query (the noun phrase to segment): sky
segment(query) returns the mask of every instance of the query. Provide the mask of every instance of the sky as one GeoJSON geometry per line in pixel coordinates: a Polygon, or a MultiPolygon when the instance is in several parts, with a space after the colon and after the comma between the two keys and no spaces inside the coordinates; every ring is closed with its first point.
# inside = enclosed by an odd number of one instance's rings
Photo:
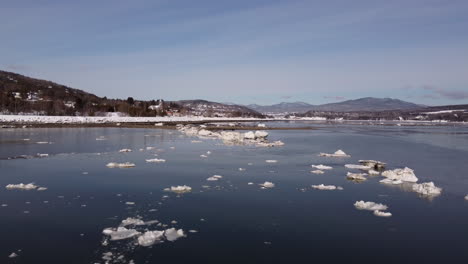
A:
{"type": "Polygon", "coordinates": [[[363,97],[390,97],[428,105],[468,104],[468,0],[321,0],[287,0],[283,1],[265,0],[102,0],[98,1],[38,0],[1,0],[0,17],[0,69],[52,81],[110,98],[161,99],[167,100],[198,99],[244,104],[266,104],[300,101],[316,104],[328,103],[363,97]]]}

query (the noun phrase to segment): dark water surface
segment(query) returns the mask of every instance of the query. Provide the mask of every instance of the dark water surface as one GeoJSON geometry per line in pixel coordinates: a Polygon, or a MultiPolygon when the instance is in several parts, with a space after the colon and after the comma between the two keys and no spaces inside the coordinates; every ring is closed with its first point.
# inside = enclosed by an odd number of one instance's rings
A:
{"type": "MultiPolygon", "coordinates": [[[[271,139],[286,142],[284,147],[225,146],[218,140],[207,139],[193,144],[193,139],[173,130],[100,128],[0,129],[0,204],[8,205],[0,207],[0,263],[105,263],[101,254],[108,252],[123,256],[120,262],[114,259],[112,263],[195,263],[465,263],[468,259],[468,201],[463,200],[468,191],[468,129],[464,127],[404,127],[333,125],[321,124],[317,130],[269,131],[271,139]],[[399,186],[390,186],[379,183],[381,176],[371,177],[363,183],[347,182],[345,164],[356,164],[359,159],[373,159],[386,161],[390,170],[407,166],[414,169],[420,182],[432,181],[443,190],[442,195],[430,200],[399,186]],[[158,220],[170,227],[183,228],[188,237],[147,247],[135,246],[136,238],[111,242],[106,246],[101,244],[106,237],[102,232],[104,228],[118,226],[122,219],[138,216],[145,220],[158,220]],[[393,216],[389,218],[376,217],[369,211],[356,210],[353,204],[359,200],[372,201],[387,204],[393,216]],[[31,183],[47,187],[46,191],[6,190],[6,184],[31,183]],[[317,157],[318,152],[333,152],[340,148],[352,156],[345,159],[317,157]],[[164,192],[165,187],[188,184],[194,191],[181,195],[164,192]],[[322,191],[310,189],[310,184],[342,185],[343,191],[322,191]],[[335,168],[322,175],[310,174],[311,164],[323,164],[335,168]],[[105,167],[108,162],[135,162],[136,168],[112,169],[105,167]],[[46,153],[50,157],[6,160],[10,157],[46,153]],[[263,190],[257,185],[266,181],[275,183],[275,188],[263,190]],[[167,159],[165,163],[146,163],[145,159],[155,158],[167,159]],[[224,176],[218,182],[209,182],[205,179],[216,174],[224,176]],[[133,153],[117,153],[122,148],[131,148],[133,153]],[[20,256],[14,258],[7,257],[14,251],[20,256]],[[199,157],[208,151],[213,152],[206,158],[199,157]],[[265,163],[270,159],[278,160],[278,163],[265,163]],[[107,140],[95,140],[103,135],[107,140]],[[35,142],[48,142],[52,144],[39,144],[35,142]],[[198,233],[187,233],[193,229],[198,233]]],[[[152,231],[163,227],[147,226],[152,231]]]]}

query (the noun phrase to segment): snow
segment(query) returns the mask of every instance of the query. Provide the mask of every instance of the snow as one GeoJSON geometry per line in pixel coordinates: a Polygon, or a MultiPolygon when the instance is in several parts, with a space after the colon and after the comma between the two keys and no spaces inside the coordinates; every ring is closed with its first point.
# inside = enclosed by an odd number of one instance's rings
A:
{"type": "Polygon", "coordinates": [[[320,153],[319,156],[328,157],[349,157],[351,156],[345,153],[345,152],[341,150],[338,150],[332,154],[324,153],[320,153]]]}
{"type": "Polygon", "coordinates": [[[368,180],[366,179],[368,178],[364,177],[368,175],[365,173],[352,173],[348,172],[347,174],[347,178],[351,180],[361,181],[368,180]]]}
{"type": "Polygon", "coordinates": [[[106,165],[109,168],[131,168],[137,166],[133,163],[127,162],[123,163],[119,163],[111,162],[106,165]]]}
{"type": "Polygon", "coordinates": [[[150,246],[154,244],[163,240],[164,231],[159,231],[155,230],[157,231],[148,231],[146,232],[142,235],[138,237],[138,244],[142,246],[146,247],[150,246]]]}
{"type": "Polygon", "coordinates": [[[373,212],[375,216],[384,217],[390,217],[393,215],[389,212],[385,212],[378,210],[376,210],[373,212]]]}
{"type": "Polygon", "coordinates": [[[185,237],[185,235],[182,229],[176,230],[178,229],[172,228],[171,228],[164,231],[164,236],[165,236],[167,240],[172,242],[177,240],[178,239],[182,237],[185,237]]]}
{"type": "Polygon", "coordinates": [[[146,162],[149,163],[163,163],[167,161],[164,159],[160,159],[156,158],[154,159],[146,159],[146,162]]]}
{"type": "Polygon", "coordinates": [[[418,179],[415,175],[413,170],[407,167],[400,169],[389,170],[382,172],[382,176],[392,180],[399,180],[407,182],[416,182],[419,180],[418,179]]]}
{"type": "Polygon", "coordinates": [[[256,140],[255,139],[256,137],[254,132],[253,131],[249,131],[249,132],[244,133],[244,139],[256,140]]]}
{"type": "Polygon", "coordinates": [[[268,136],[268,133],[265,131],[256,131],[255,133],[255,137],[257,138],[264,139],[268,136]]]}
{"type": "Polygon", "coordinates": [[[445,110],[430,112],[424,112],[424,114],[429,114],[427,115],[436,114],[452,113],[455,112],[463,112],[467,110],[463,109],[458,109],[456,110],[445,110]]]}
{"type": "Polygon", "coordinates": [[[271,188],[275,187],[275,184],[271,182],[266,181],[263,183],[258,185],[262,186],[262,188],[271,188]]]}
{"type": "Polygon", "coordinates": [[[354,205],[357,209],[362,210],[366,210],[373,211],[377,210],[384,211],[388,209],[388,206],[383,204],[373,202],[369,201],[366,202],[361,200],[362,201],[356,201],[354,205]]]}
{"type": "Polygon", "coordinates": [[[334,185],[327,185],[322,184],[318,185],[311,185],[312,188],[320,190],[340,190],[344,189],[342,187],[338,187],[334,185]]]}
{"type": "Polygon", "coordinates": [[[6,185],[6,189],[12,190],[13,189],[29,190],[33,190],[38,188],[38,186],[32,183],[26,184],[21,183],[17,184],[10,184],[6,185]]]}
{"type": "Polygon", "coordinates": [[[419,184],[415,184],[412,186],[412,190],[423,195],[428,196],[437,196],[441,194],[442,190],[442,188],[436,187],[433,182],[426,182],[424,183],[419,184]]]}
{"type": "Polygon", "coordinates": [[[27,115],[0,115],[0,122],[5,123],[17,122],[18,123],[30,123],[53,124],[91,124],[114,123],[151,123],[184,122],[215,122],[232,120],[247,121],[258,121],[261,119],[255,118],[243,118],[211,117],[191,116],[169,117],[168,116],[162,117],[134,117],[120,116],[117,114],[115,115],[102,117],[96,116],[49,116],[27,115]]]}

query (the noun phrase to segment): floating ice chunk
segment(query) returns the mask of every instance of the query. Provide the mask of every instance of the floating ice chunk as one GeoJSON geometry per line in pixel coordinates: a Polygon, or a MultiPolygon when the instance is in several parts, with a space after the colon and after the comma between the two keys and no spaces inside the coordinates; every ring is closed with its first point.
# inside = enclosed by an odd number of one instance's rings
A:
{"type": "Polygon", "coordinates": [[[266,126],[267,125],[261,123],[256,126],[259,127],[265,128],[266,126]]]}
{"type": "Polygon", "coordinates": [[[208,156],[204,154],[201,154],[200,157],[205,158],[209,157],[208,156]]]}
{"type": "Polygon", "coordinates": [[[164,236],[165,236],[167,240],[172,242],[177,240],[178,239],[182,237],[185,237],[185,235],[182,229],[178,229],[178,230],[174,228],[171,228],[164,231],[164,236]]]}
{"type": "Polygon", "coordinates": [[[44,191],[48,189],[45,187],[39,187],[38,186],[37,191],[44,191]]]}
{"type": "Polygon", "coordinates": [[[265,131],[255,131],[255,138],[264,139],[268,137],[268,133],[265,131]]]}
{"type": "Polygon", "coordinates": [[[165,124],[161,123],[155,123],[154,126],[163,126],[165,124]]]}
{"type": "Polygon", "coordinates": [[[156,148],[154,147],[146,147],[146,150],[154,150],[156,148]]]}
{"type": "Polygon", "coordinates": [[[368,170],[368,174],[371,175],[378,175],[381,173],[373,169],[370,170],[368,170]]]}
{"type": "Polygon", "coordinates": [[[7,257],[11,258],[15,258],[19,256],[17,253],[14,252],[12,253],[7,257]]]}
{"type": "Polygon", "coordinates": [[[147,247],[159,242],[165,238],[163,236],[165,232],[163,231],[159,231],[155,230],[157,231],[148,231],[146,232],[142,235],[138,237],[138,243],[139,245],[147,247]]]}
{"type": "MultiPolygon", "coordinates": [[[[463,198],[466,200],[468,200],[468,195],[467,195],[463,198]]],[[[3,205],[2,204],[2,206],[3,206],[3,205]]]]}
{"type": "Polygon", "coordinates": [[[362,210],[366,210],[373,211],[377,210],[384,211],[388,209],[388,206],[387,206],[383,204],[367,201],[369,202],[362,201],[356,201],[354,205],[357,209],[362,210]]]}
{"type": "Polygon", "coordinates": [[[164,159],[160,159],[156,158],[154,159],[146,159],[146,162],[149,163],[163,163],[167,161],[164,159]]]}
{"type": "Polygon", "coordinates": [[[251,182],[248,182],[248,185],[253,185],[255,183],[251,182]]]}
{"type": "Polygon", "coordinates": [[[264,162],[269,163],[276,163],[279,161],[275,160],[267,160],[264,162]]]}
{"type": "Polygon", "coordinates": [[[345,153],[345,152],[341,150],[337,150],[336,152],[332,154],[324,153],[320,153],[319,156],[330,157],[349,157],[351,156],[345,153]]]}
{"type": "Polygon", "coordinates": [[[386,163],[380,161],[372,160],[359,160],[359,164],[360,163],[363,165],[371,167],[375,169],[383,169],[386,165],[386,163]]]}
{"type": "Polygon", "coordinates": [[[407,182],[416,182],[419,180],[418,179],[415,175],[413,170],[407,167],[400,169],[389,170],[382,172],[382,176],[392,180],[399,180],[407,182]]]}
{"type": "Polygon", "coordinates": [[[342,188],[338,189],[340,188],[334,185],[327,185],[321,184],[319,185],[311,185],[312,188],[320,190],[335,190],[337,189],[342,190],[342,188]]]}
{"type": "Polygon", "coordinates": [[[345,167],[351,169],[369,170],[372,168],[370,166],[362,165],[350,164],[346,164],[345,167]]]}
{"type": "Polygon", "coordinates": [[[397,179],[399,180],[395,180],[387,178],[379,181],[381,183],[387,184],[391,184],[396,185],[404,183],[402,182],[404,181],[397,179]]]}
{"type": "Polygon", "coordinates": [[[192,140],[191,143],[202,143],[202,141],[200,140],[192,140]]]}
{"type": "Polygon", "coordinates": [[[37,156],[40,157],[48,157],[49,155],[50,154],[45,154],[37,153],[37,156]]]}
{"type": "Polygon", "coordinates": [[[33,190],[38,188],[38,186],[32,183],[26,184],[21,183],[17,184],[10,184],[6,185],[6,189],[12,190],[13,189],[29,190],[33,190]]]}
{"type": "Polygon", "coordinates": [[[237,170],[241,171],[245,171],[245,168],[240,168],[237,170]]]}
{"type": "Polygon", "coordinates": [[[211,136],[212,134],[212,132],[208,130],[204,129],[200,129],[202,130],[198,131],[198,135],[201,136],[211,136]]]}
{"type": "Polygon", "coordinates": [[[347,178],[351,180],[362,181],[367,180],[367,178],[365,176],[369,175],[365,173],[352,173],[348,172],[347,174],[347,178]]]}
{"type": "Polygon", "coordinates": [[[131,168],[137,166],[133,163],[128,162],[122,163],[111,162],[106,165],[109,168],[131,168]]]}
{"type": "Polygon", "coordinates": [[[378,210],[374,210],[374,212],[373,212],[375,216],[384,217],[390,217],[393,215],[389,212],[385,212],[378,210]]]}
{"type": "Polygon", "coordinates": [[[254,132],[253,131],[249,131],[249,132],[244,133],[244,137],[245,139],[254,140],[256,139],[256,136],[254,132]]]}
{"type": "Polygon", "coordinates": [[[121,153],[130,152],[132,152],[132,150],[130,149],[122,149],[118,151],[121,153]]]}
{"type": "Polygon", "coordinates": [[[198,231],[196,230],[192,230],[194,229],[188,231],[191,233],[198,233],[198,231]]]}
{"type": "Polygon", "coordinates": [[[271,182],[265,181],[264,183],[260,184],[258,184],[264,188],[271,188],[275,187],[275,184],[271,182]]]}
{"type": "Polygon", "coordinates": [[[423,195],[428,196],[437,196],[441,194],[442,190],[442,188],[436,187],[433,182],[426,182],[424,183],[419,184],[415,184],[412,186],[412,190],[423,195]]]}
{"type": "Polygon", "coordinates": [[[206,179],[208,180],[206,181],[216,181],[222,178],[223,177],[219,175],[215,175],[206,179]]]}
{"type": "Polygon", "coordinates": [[[138,235],[141,234],[141,233],[134,229],[128,229],[124,227],[118,227],[116,230],[109,228],[103,230],[103,234],[107,235],[111,237],[111,240],[121,240],[130,238],[138,235]]]}
{"type": "Polygon", "coordinates": [[[279,141],[269,142],[257,142],[256,145],[262,147],[271,147],[282,146],[286,144],[284,143],[282,143],[284,142],[277,140],[279,141]]]}
{"type": "Polygon", "coordinates": [[[324,174],[324,171],[320,170],[312,170],[311,173],[318,174],[324,174]]]}
{"type": "Polygon", "coordinates": [[[211,151],[207,151],[206,154],[209,155],[211,154],[211,151]]]}
{"type": "Polygon", "coordinates": [[[40,142],[36,142],[36,144],[50,144],[50,142],[44,141],[38,141],[40,142]]]}
{"type": "Polygon", "coordinates": [[[132,202],[128,201],[124,204],[129,205],[135,205],[135,202],[132,202]]]}
{"type": "Polygon", "coordinates": [[[321,164],[319,165],[312,165],[310,166],[319,170],[329,170],[333,169],[332,167],[328,166],[326,166],[321,164]]]}
{"type": "Polygon", "coordinates": [[[171,186],[170,188],[166,188],[165,191],[170,191],[176,193],[185,193],[193,191],[191,187],[186,185],[181,185],[183,186],[171,186]]]}
{"type": "Polygon", "coordinates": [[[122,220],[121,225],[121,226],[136,225],[145,225],[146,223],[142,220],[141,219],[128,217],[127,219],[122,220]]]}
{"type": "Polygon", "coordinates": [[[104,136],[101,136],[95,139],[98,141],[106,140],[108,139],[104,136]]]}
{"type": "Polygon", "coordinates": [[[239,132],[230,132],[222,131],[220,134],[221,139],[228,142],[242,142],[244,138],[243,134],[239,132]]]}

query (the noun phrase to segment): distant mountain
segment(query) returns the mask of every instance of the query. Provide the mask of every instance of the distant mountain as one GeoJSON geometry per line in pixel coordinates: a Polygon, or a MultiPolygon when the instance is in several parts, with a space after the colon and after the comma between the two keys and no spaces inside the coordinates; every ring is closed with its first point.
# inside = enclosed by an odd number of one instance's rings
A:
{"type": "Polygon", "coordinates": [[[418,109],[424,106],[396,99],[388,98],[379,98],[367,97],[353,100],[349,100],[341,102],[318,105],[313,105],[303,102],[285,103],[285,102],[278,104],[268,106],[252,105],[248,105],[248,107],[253,109],[262,113],[302,113],[310,111],[344,112],[365,111],[369,111],[402,110],[418,109]]]}
{"type": "Polygon", "coordinates": [[[260,105],[254,104],[247,105],[247,107],[262,113],[302,113],[310,110],[315,106],[304,102],[282,102],[282,103],[271,105],[264,106],[260,105]]]}
{"type": "Polygon", "coordinates": [[[131,97],[124,99],[109,99],[105,97],[99,97],[93,94],[49,81],[32,78],[12,72],[0,71],[0,113],[9,114],[70,115],[108,115],[113,112],[118,115],[139,116],[189,115],[216,117],[265,117],[261,114],[246,107],[232,104],[224,104],[202,100],[165,101],[161,100],[136,100],[131,97]]]}

